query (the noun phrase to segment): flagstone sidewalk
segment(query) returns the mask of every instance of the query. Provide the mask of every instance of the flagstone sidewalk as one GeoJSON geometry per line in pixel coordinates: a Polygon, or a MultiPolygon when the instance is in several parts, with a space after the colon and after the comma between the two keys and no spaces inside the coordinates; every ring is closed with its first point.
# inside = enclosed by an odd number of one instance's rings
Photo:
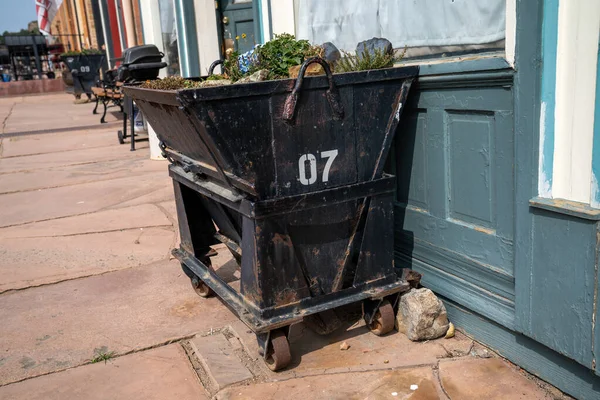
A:
{"type": "MultiPolygon", "coordinates": [[[[202,299],[196,295],[170,252],[178,243],[176,215],[166,161],[150,161],[147,142],[139,142],[135,152],[117,142],[118,121],[105,127],[86,128],[100,119],[91,115],[93,104],[73,105],[70,95],[52,95],[0,99],[0,399],[337,399],[544,399],[567,398],[551,387],[531,377],[459,331],[454,338],[415,343],[396,332],[383,337],[373,336],[359,319],[360,310],[347,307],[348,323],[339,331],[327,336],[317,336],[301,324],[292,326],[290,337],[293,355],[291,366],[279,373],[271,372],[257,355],[257,345],[253,334],[216,298],[202,299]],[[342,342],[350,346],[346,351],[339,348],[342,342]],[[53,133],[40,133],[51,128],[53,133]]],[[[220,247],[212,262],[224,279],[236,283],[235,261],[220,247]]]]}

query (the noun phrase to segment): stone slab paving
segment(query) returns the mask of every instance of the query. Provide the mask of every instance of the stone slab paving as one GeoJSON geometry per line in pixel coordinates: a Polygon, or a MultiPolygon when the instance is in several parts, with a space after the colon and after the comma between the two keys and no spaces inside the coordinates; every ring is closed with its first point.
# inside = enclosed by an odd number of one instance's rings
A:
{"type": "MultiPolygon", "coordinates": [[[[4,99],[2,108],[12,108],[10,115],[6,120],[3,133],[11,133],[43,130],[47,129],[66,128],[99,125],[101,115],[92,114],[95,103],[73,105],[74,96],[64,93],[54,93],[44,95],[15,97],[4,99]]],[[[121,115],[111,112],[119,109],[113,106],[107,114],[106,121],[110,123],[117,122],[121,115]]]]}
{"type": "Polygon", "coordinates": [[[2,262],[2,274],[0,278],[0,292],[44,284],[148,264],[168,258],[175,236],[171,226],[167,228],[139,228],[113,232],[87,234],[83,235],[35,238],[13,238],[0,240],[0,258],[2,262]]]}
{"type": "Polygon", "coordinates": [[[178,343],[161,347],[113,359],[106,362],[96,363],[18,383],[0,387],[0,398],[7,400],[27,399],[32,400],[56,400],[75,399],[98,400],[161,400],[166,399],[189,400],[209,400],[190,364],[184,351],[178,343]]]}
{"type": "Polygon", "coordinates": [[[136,206],[102,211],[81,215],[34,223],[30,223],[7,228],[0,228],[0,238],[26,238],[67,236],[142,228],[159,227],[172,227],[171,221],[159,207],[153,204],[143,204],[136,206]]]}
{"type": "MultiPolygon", "coordinates": [[[[351,371],[367,371],[437,363],[440,358],[449,357],[449,353],[460,355],[468,354],[473,342],[461,333],[452,339],[420,342],[411,342],[405,335],[395,332],[382,337],[376,336],[370,333],[362,321],[353,326],[339,330],[329,335],[321,336],[313,332],[302,324],[293,325],[290,335],[290,343],[292,354],[292,362],[287,370],[275,373],[263,366],[265,374],[273,379],[284,379],[292,377],[316,375],[327,373],[339,373],[351,371]],[[345,351],[340,351],[340,346],[344,341],[351,347],[345,351]]],[[[232,323],[232,328],[241,339],[251,356],[257,357],[258,347],[254,335],[239,321],[232,323]]]]}
{"type": "Polygon", "coordinates": [[[234,347],[222,333],[213,335],[193,338],[189,342],[194,351],[195,355],[208,373],[208,377],[211,381],[213,387],[219,390],[227,386],[254,378],[253,374],[244,366],[239,358],[234,352],[234,347]]]}
{"type": "Polygon", "coordinates": [[[474,400],[484,399],[489,400],[514,399],[525,400],[533,400],[538,399],[551,400],[550,396],[539,389],[535,383],[527,379],[517,371],[515,366],[511,365],[499,358],[468,358],[440,362],[439,367],[440,378],[445,391],[451,399],[474,400]]]}
{"type": "Polygon", "coordinates": [[[395,333],[379,338],[359,327],[360,333],[356,328],[344,329],[325,336],[318,336],[300,325],[294,325],[290,334],[293,362],[287,369],[278,373],[270,372],[257,356],[253,336],[245,326],[236,321],[229,330],[240,338],[248,354],[261,369],[262,384],[238,384],[218,392],[215,399],[257,399],[272,398],[301,399],[447,399],[459,400],[502,399],[567,399],[559,393],[552,395],[532,378],[518,371],[516,367],[491,353],[459,332],[455,338],[411,343],[404,334],[395,333]],[[347,350],[340,350],[340,344],[345,341],[351,347],[347,350]]]}
{"type": "Polygon", "coordinates": [[[113,150],[116,148],[117,139],[116,130],[112,128],[94,129],[95,130],[86,129],[68,132],[60,132],[52,134],[18,136],[8,137],[2,140],[2,148],[0,154],[3,158],[56,152],[74,151],[92,148],[112,146],[113,150]]]}
{"type": "Polygon", "coordinates": [[[114,206],[124,207],[123,203],[154,192],[169,184],[170,179],[164,171],[135,176],[87,183],[78,185],[54,188],[33,192],[22,192],[0,195],[0,227],[4,227],[32,222],[84,214],[99,211],[114,206]]]}
{"type": "Polygon", "coordinates": [[[262,400],[267,399],[305,400],[312,399],[344,400],[351,399],[367,399],[371,400],[390,399],[434,400],[445,398],[435,378],[431,367],[415,367],[417,368],[371,372],[324,375],[274,382],[264,383],[256,385],[229,388],[222,391],[214,397],[219,400],[248,399],[262,400]]]}
{"type": "Polygon", "coordinates": [[[190,287],[189,279],[182,272],[178,262],[173,260],[114,272],[0,295],[0,385],[84,364],[94,357],[96,348],[109,352],[114,351],[117,355],[147,348],[221,327],[233,322],[235,318],[216,298],[200,299],[190,287]]]}
{"type": "Polygon", "coordinates": [[[159,203],[158,205],[164,209],[169,214],[172,219],[176,221],[177,219],[177,214],[176,205],[173,199],[172,201],[168,201],[159,203]]]}
{"type": "Polygon", "coordinates": [[[32,170],[0,175],[0,194],[43,189],[116,179],[126,177],[136,176],[153,172],[164,172],[166,168],[165,164],[147,159],[136,159],[132,160],[117,160],[84,164],[73,166],[64,166],[40,170],[32,170]]]}
{"type": "Polygon", "coordinates": [[[138,151],[131,152],[124,147],[98,147],[67,151],[63,151],[4,158],[0,159],[0,174],[28,171],[42,170],[64,166],[86,164],[97,162],[139,158],[144,159],[148,158],[147,142],[141,142],[138,151]]]}
{"type": "Polygon", "coordinates": [[[24,99],[22,95],[17,97],[0,97],[0,135],[3,131],[2,129],[6,123],[9,116],[12,110],[16,105],[17,103],[21,103],[24,99]]]}
{"type": "Polygon", "coordinates": [[[117,208],[130,207],[136,205],[148,203],[159,204],[159,205],[165,202],[172,202],[174,207],[174,194],[173,185],[171,179],[167,178],[156,185],[158,187],[148,193],[136,197],[130,200],[119,202],[109,208],[117,208]]]}

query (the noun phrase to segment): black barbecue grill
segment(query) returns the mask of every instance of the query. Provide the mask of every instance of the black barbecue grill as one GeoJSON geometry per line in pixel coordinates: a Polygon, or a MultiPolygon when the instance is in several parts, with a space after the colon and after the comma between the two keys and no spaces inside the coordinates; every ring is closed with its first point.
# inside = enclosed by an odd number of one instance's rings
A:
{"type": "Polygon", "coordinates": [[[122,64],[119,68],[118,77],[119,81],[128,83],[143,82],[143,81],[157,79],[160,69],[166,67],[166,63],[162,61],[164,54],[154,45],[142,45],[126,49],[123,53],[122,64]]]}
{"type": "MultiPolygon", "coordinates": [[[[157,79],[160,69],[168,65],[162,61],[164,54],[154,45],[142,45],[129,48],[124,51],[121,59],[122,63],[118,70],[118,81],[134,85],[145,81],[157,79]]],[[[125,95],[124,102],[124,109],[123,130],[118,132],[119,143],[124,144],[124,141],[127,137],[127,117],[129,117],[130,123],[131,151],[135,150],[134,130],[135,130],[133,101],[129,96],[125,95]]]]}

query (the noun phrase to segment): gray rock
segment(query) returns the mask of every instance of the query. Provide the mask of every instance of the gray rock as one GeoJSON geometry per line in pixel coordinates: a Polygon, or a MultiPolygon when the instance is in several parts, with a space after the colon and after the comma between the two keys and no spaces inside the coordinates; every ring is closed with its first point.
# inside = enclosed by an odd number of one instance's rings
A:
{"type": "Polygon", "coordinates": [[[254,82],[258,82],[267,80],[268,75],[268,71],[266,70],[260,70],[248,76],[242,78],[237,81],[236,84],[250,83],[254,82]]]}
{"type": "Polygon", "coordinates": [[[392,43],[388,40],[384,38],[373,38],[359,43],[356,48],[356,53],[357,57],[362,58],[364,51],[368,52],[371,56],[375,55],[376,50],[378,50],[383,54],[393,54],[393,48],[392,43]]]}
{"type": "Polygon", "coordinates": [[[212,87],[228,85],[232,84],[231,80],[225,79],[221,79],[217,80],[207,80],[200,83],[198,87],[203,87],[201,88],[208,87],[212,87]]]}
{"type": "Polygon", "coordinates": [[[339,50],[334,44],[330,42],[326,42],[321,46],[323,49],[323,58],[328,62],[331,64],[335,64],[341,57],[341,54],[339,50]]]}
{"type": "Polygon", "coordinates": [[[445,335],[449,327],[449,323],[446,310],[443,304],[430,289],[424,288],[412,289],[401,297],[396,321],[398,330],[405,333],[410,340],[415,341],[435,339],[445,335]]]}

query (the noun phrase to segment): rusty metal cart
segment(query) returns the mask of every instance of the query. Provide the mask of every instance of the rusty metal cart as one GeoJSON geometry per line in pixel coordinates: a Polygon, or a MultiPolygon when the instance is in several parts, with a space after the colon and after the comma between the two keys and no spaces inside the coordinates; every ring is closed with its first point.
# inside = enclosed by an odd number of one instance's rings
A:
{"type": "Polygon", "coordinates": [[[200,297],[214,293],[256,333],[263,358],[272,370],[284,368],[292,360],[287,336],[291,324],[349,303],[362,302],[365,321],[373,333],[381,335],[393,330],[398,296],[409,287],[395,272],[393,257],[394,233],[393,209],[394,177],[382,171],[413,80],[418,72],[418,67],[396,68],[332,75],[326,62],[316,57],[303,63],[298,80],[284,80],[175,91],[162,91],[130,87],[123,90],[135,100],[157,133],[165,155],[171,163],[169,170],[173,179],[182,247],[173,251],[200,297]],[[241,266],[240,290],[236,290],[222,280],[212,268],[209,257],[210,245],[224,242],[241,266]],[[307,65],[314,62],[322,63],[327,76],[303,78],[307,65]]]}

